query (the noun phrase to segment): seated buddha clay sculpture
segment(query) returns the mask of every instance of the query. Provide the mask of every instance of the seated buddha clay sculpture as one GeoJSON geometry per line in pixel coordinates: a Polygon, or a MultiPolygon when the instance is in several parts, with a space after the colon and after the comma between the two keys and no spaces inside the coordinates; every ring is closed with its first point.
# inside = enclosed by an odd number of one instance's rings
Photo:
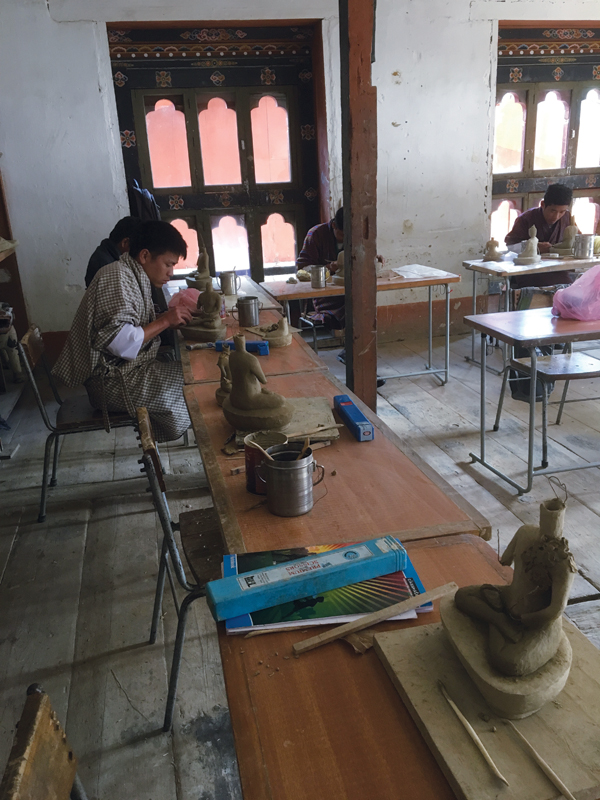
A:
{"type": "Polygon", "coordinates": [[[221,302],[221,294],[215,291],[211,281],[205,290],[198,296],[197,309],[193,314],[192,320],[183,331],[185,336],[207,342],[226,338],[226,328],[220,316],[221,302]]]}
{"type": "Polygon", "coordinates": [[[221,375],[220,384],[215,393],[216,400],[218,405],[222,406],[225,399],[231,391],[232,382],[231,381],[231,372],[229,364],[230,347],[225,343],[221,352],[218,358],[218,365],[221,375]]]}
{"type": "Polygon", "coordinates": [[[526,241],[525,245],[520,255],[513,260],[516,265],[530,265],[538,262],[542,259],[538,252],[538,245],[539,241],[537,237],[537,229],[534,224],[529,230],[529,234],[530,238],[526,241]]]}
{"type": "Polygon", "coordinates": [[[337,262],[337,268],[335,272],[332,277],[332,283],[339,285],[345,285],[344,266],[344,251],[342,250],[338,255],[337,261],[331,266],[334,267],[337,262]]]}

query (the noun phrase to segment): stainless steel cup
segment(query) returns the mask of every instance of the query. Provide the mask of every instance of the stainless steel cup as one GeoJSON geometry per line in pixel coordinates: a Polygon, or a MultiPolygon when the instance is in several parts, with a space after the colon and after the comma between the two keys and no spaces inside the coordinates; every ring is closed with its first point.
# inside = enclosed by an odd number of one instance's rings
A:
{"type": "Polygon", "coordinates": [[[273,461],[265,459],[256,470],[258,481],[266,482],[267,507],[272,514],[285,517],[299,516],[307,513],[313,508],[313,485],[318,485],[324,478],[324,467],[315,463],[313,459],[312,450],[308,447],[301,459],[296,460],[303,447],[302,443],[290,443],[268,447],[267,452],[273,457],[273,461]],[[314,474],[320,471],[320,476],[314,482],[314,474]]]}
{"type": "Polygon", "coordinates": [[[594,242],[595,236],[592,234],[579,234],[575,235],[573,254],[575,258],[582,259],[593,258],[594,252],[594,242]]]}
{"type": "Polygon", "coordinates": [[[221,289],[225,295],[229,296],[237,294],[241,286],[241,278],[236,275],[235,271],[226,271],[219,273],[218,277],[220,282],[221,289]]]}
{"type": "Polygon", "coordinates": [[[240,327],[251,327],[258,326],[260,321],[259,317],[259,313],[262,308],[262,303],[259,302],[258,297],[251,296],[238,297],[236,305],[234,305],[231,312],[233,317],[238,320],[240,327]],[[234,316],[236,311],[238,312],[238,317],[234,316]]]}
{"type": "Polygon", "coordinates": [[[326,266],[310,266],[311,278],[311,287],[314,289],[320,289],[325,288],[326,284],[326,266]]]}
{"type": "Polygon", "coordinates": [[[256,469],[263,461],[265,457],[263,452],[252,446],[252,442],[256,442],[264,449],[274,446],[288,443],[286,435],[275,431],[257,432],[248,434],[244,439],[244,444],[246,475],[246,488],[248,492],[264,495],[266,492],[266,486],[264,481],[257,480],[256,469]]]}

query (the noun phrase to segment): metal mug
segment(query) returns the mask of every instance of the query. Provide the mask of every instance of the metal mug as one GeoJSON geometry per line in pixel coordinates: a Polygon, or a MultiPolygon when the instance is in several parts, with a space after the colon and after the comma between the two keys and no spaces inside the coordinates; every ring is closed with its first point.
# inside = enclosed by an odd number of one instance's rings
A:
{"type": "Polygon", "coordinates": [[[592,234],[578,234],[575,236],[574,243],[573,254],[575,258],[582,259],[593,258],[594,254],[594,242],[595,236],[592,234]]]}
{"type": "Polygon", "coordinates": [[[260,466],[265,457],[263,453],[255,447],[251,446],[254,441],[264,449],[277,445],[287,444],[287,436],[281,432],[271,431],[258,432],[248,434],[244,439],[244,446],[246,477],[246,488],[248,492],[264,495],[266,492],[266,486],[264,482],[257,481],[256,471],[256,467],[260,466]]]}
{"type": "Polygon", "coordinates": [[[326,266],[310,266],[311,280],[311,287],[314,289],[320,289],[325,288],[326,284],[326,266]]]}
{"type": "Polygon", "coordinates": [[[258,484],[266,484],[267,507],[272,514],[285,517],[293,517],[308,513],[313,508],[313,487],[324,480],[324,467],[314,462],[311,448],[307,448],[302,457],[298,460],[298,456],[302,450],[302,443],[289,443],[270,447],[266,450],[274,461],[264,459],[261,465],[255,468],[258,484]],[[314,482],[314,473],[320,471],[320,477],[314,482]]]}
{"type": "Polygon", "coordinates": [[[219,273],[218,277],[220,282],[221,289],[225,295],[229,296],[237,294],[241,286],[241,277],[236,274],[235,271],[226,271],[219,273]]]}
{"type": "Polygon", "coordinates": [[[256,296],[244,296],[238,297],[236,305],[233,306],[231,313],[234,318],[238,320],[240,327],[251,327],[258,326],[260,321],[259,317],[259,313],[263,305],[256,296]],[[238,311],[238,317],[235,316],[235,311],[238,311]]]}

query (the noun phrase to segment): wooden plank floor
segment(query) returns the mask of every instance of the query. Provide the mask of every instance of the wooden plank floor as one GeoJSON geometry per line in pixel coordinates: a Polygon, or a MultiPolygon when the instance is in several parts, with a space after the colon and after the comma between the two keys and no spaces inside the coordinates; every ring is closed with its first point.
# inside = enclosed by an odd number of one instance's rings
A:
{"type": "MultiPolygon", "coordinates": [[[[215,628],[203,600],[191,605],[172,735],[160,732],[176,620],[168,599],[158,642],[150,648],[147,643],[157,564],[158,526],[146,492],[147,479],[139,473],[137,442],[131,429],[73,437],[63,443],[58,486],[50,491],[47,522],[36,523],[45,430],[28,390],[10,417],[11,430],[2,439],[21,445],[16,458],[0,464],[0,770],[4,766],[29,683],[43,683],[81,761],[80,773],[92,800],[125,797],[135,800],[220,800],[241,798],[215,628]]],[[[506,484],[470,461],[467,453],[478,445],[479,369],[463,360],[470,350],[470,338],[460,337],[451,342],[451,382],[444,388],[431,376],[389,381],[379,392],[378,414],[413,449],[492,522],[493,543],[505,547],[520,523],[537,521],[539,502],[552,494],[545,478],[535,479],[533,492],[521,498],[506,484]]],[[[597,469],[563,474],[570,496],[566,520],[567,534],[582,574],[577,576],[571,599],[590,598],[568,607],[569,616],[596,645],[600,646],[600,495],[597,469]]],[[[562,426],[550,425],[550,458],[575,464],[594,459],[600,446],[600,400],[567,405],[562,426]]],[[[177,443],[164,450],[173,513],[211,504],[197,450],[177,443]]],[[[505,469],[524,474],[527,404],[507,399],[500,432],[494,434],[489,453],[505,469]]],[[[383,344],[379,350],[379,374],[423,368],[426,340],[383,344]]],[[[600,380],[573,384],[570,397],[600,396],[600,380]]],[[[491,427],[500,378],[488,375],[489,421],[491,427]]],[[[344,368],[336,359],[337,351],[322,351],[321,356],[335,374],[344,378],[344,368]]],[[[442,340],[436,340],[434,355],[438,364],[443,360],[442,340]]]]}

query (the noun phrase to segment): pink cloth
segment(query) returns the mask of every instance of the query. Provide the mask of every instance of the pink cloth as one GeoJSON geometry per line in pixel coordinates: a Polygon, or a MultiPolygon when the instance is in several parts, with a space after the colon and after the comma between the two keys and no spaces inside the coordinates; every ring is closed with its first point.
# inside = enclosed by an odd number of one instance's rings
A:
{"type": "Polygon", "coordinates": [[[197,303],[200,292],[196,289],[191,287],[180,291],[172,297],[168,304],[169,308],[184,306],[191,310],[195,310],[197,307],[197,303]]]}
{"type": "Polygon", "coordinates": [[[575,319],[587,321],[600,320],[600,265],[592,268],[579,277],[572,285],[557,291],[554,296],[552,314],[568,319],[575,319]]]}

